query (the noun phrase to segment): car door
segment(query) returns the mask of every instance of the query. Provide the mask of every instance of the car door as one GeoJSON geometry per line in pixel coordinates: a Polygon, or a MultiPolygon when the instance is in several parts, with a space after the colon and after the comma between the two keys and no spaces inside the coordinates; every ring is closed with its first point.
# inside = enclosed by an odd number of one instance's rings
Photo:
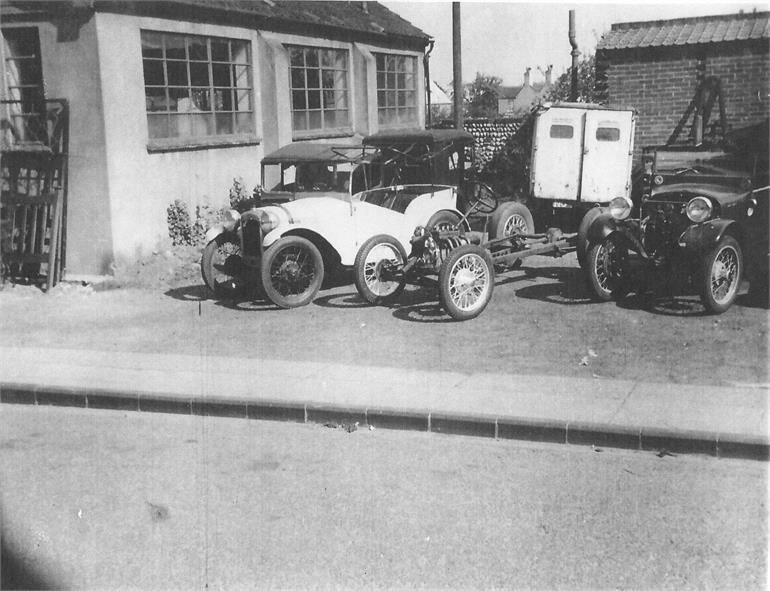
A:
{"type": "Polygon", "coordinates": [[[635,119],[632,111],[593,110],[586,112],[585,123],[585,134],[580,192],[580,200],[584,202],[599,203],[607,203],[617,197],[630,195],[630,182],[633,148],[633,139],[635,119]]]}
{"type": "Polygon", "coordinates": [[[552,107],[538,116],[534,136],[531,163],[531,188],[533,197],[541,199],[568,201],[576,201],[579,197],[582,150],[584,110],[575,108],[562,108],[552,107]]]}

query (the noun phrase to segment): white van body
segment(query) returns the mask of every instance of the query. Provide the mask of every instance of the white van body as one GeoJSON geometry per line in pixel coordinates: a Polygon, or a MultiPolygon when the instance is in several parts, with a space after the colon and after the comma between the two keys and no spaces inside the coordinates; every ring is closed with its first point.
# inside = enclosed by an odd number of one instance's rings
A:
{"type": "Polygon", "coordinates": [[[576,208],[587,209],[596,205],[605,205],[618,196],[630,198],[633,148],[636,115],[632,109],[615,109],[584,103],[562,103],[541,106],[536,116],[533,134],[530,181],[530,193],[533,198],[550,202],[541,204],[558,209],[576,208]]]}

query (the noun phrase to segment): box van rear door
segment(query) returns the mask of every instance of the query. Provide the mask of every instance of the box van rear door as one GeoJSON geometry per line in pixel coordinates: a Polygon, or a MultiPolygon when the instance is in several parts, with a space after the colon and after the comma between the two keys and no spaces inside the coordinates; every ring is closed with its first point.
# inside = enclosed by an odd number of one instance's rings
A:
{"type": "Polygon", "coordinates": [[[583,123],[584,113],[583,109],[553,107],[538,115],[535,128],[531,164],[531,188],[532,196],[539,199],[574,201],[578,199],[580,184],[580,172],[582,157],[583,123]]]}
{"type": "Polygon", "coordinates": [[[580,198],[585,202],[607,203],[616,197],[629,195],[635,118],[632,111],[615,111],[595,110],[586,112],[585,133],[585,140],[580,198]]]}

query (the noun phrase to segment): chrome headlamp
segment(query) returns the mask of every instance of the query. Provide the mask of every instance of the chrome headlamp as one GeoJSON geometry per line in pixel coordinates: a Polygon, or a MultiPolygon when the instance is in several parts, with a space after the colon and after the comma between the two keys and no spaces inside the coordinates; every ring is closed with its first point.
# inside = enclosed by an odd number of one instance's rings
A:
{"type": "Polygon", "coordinates": [[[713,206],[710,200],[705,197],[697,196],[690,200],[687,205],[686,210],[687,217],[694,223],[700,223],[710,218],[713,211],[713,206]]]}
{"type": "Polygon", "coordinates": [[[622,220],[626,219],[631,213],[631,204],[627,198],[623,197],[617,197],[612,200],[609,205],[609,210],[614,219],[622,220]]]}
{"type": "Polygon", "coordinates": [[[267,234],[274,229],[279,226],[279,218],[274,212],[257,209],[256,212],[258,216],[263,234],[267,234]]]}
{"type": "Polygon", "coordinates": [[[222,222],[225,227],[228,231],[232,231],[235,227],[240,219],[241,215],[237,210],[231,209],[224,212],[222,216],[222,222]]]}

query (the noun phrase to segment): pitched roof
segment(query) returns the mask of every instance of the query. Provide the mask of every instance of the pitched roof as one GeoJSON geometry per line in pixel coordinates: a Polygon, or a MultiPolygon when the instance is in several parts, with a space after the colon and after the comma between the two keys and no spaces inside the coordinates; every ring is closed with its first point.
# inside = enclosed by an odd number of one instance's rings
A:
{"type": "Polygon", "coordinates": [[[214,9],[218,8],[251,16],[262,17],[269,20],[314,25],[320,25],[366,33],[383,34],[383,33],[428,39],[428,35],[389,9],[375,1],[330,1],[308,0],[165,0],[171,3],[214,9]]]}
{"type": "Polygon", "coordinates": [[[523,88],[522,84],[517,86],[500,86],[498,90],[498,99],[514,99],[519,93],[523,88]]]}
{"type": "Polygon", "coordinates": [[[333,37],[343,36],[370,37],[379,38],[386,42],[401,39],[423,47],[429,42],[430,36],[378,2],[374,1],[273,0],[156,0],[152,2],[129,0],[65,0],[32,2],[28,0],[4,0],[0,5],[0,9],[4,17],[35,13],[62,12],[93,9],[97,11],[142,13],[179,18],[179,16],[206,20],[223,19],[238,22],[245,26],[280,32],[286,31],[304,33],[322,32],[333,37]]]}
{"type": "Polygon", "coordinates": [[[613,24],[610,31],[604,34],[597,46],[597,50],[612,50],[691,45],[770,38],[770,12],[754,12],[656,21],[621,23],[613,24]]]}

